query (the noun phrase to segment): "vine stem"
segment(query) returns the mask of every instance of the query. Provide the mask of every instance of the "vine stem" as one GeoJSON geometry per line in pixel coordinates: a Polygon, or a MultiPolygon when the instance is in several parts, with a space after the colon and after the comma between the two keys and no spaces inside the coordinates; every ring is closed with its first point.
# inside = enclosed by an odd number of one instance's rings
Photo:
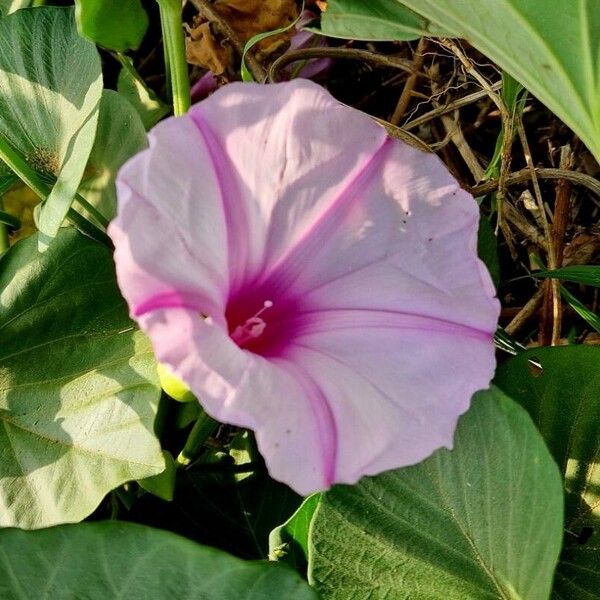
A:
{"type": "Polygon", "coordinates": [[[202,414],[199,416],[190,433],[183,449],[177,457],[176,462],[179,469],[187,466],[196,458],[204,444],[220,424],[203,411],[202,414]]]}
{"type": "Polygon", "coordinates": [[[167,68],[171,87],[174,116],[180,116],[186,113],[191,104],[190,87],[186,57],[182,15],[182,5],[180,0],[157,0],[159,5],[165,57],[165,61],[167,68]]]}

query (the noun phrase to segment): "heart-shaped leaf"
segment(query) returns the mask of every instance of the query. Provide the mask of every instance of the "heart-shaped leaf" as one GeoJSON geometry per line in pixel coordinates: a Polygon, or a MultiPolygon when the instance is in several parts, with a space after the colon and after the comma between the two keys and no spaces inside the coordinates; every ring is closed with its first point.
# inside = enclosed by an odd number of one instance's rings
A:
{"type": "Polygon", "coordinates": [[[553,575],[561,545],[563,502],[560,474],[540,435],[526,412],[517,404],[496,389],[475,395],[470,411],[460,418],[453,451],[442,449],[420,464],[362,480],[357,486],[337,486],[323,496],[311,523],[309,545],[309,578],[325,599],[438,598],[462,600],[488,598],[546,600],[550,592],[553,575]]]}
{"type": "Polygon", "coordinates": [[[39,216],[40,246],[46,247],[50,238],[55,236],[65,217],[79,185],[94,141],[102,86],[101,65],[95,45],[78,35],[72,8],[40,7],[20,10],[0,20],[0,135],[37,172],[51,181],[55,181],[52,191],[43,206],[39,216]]]}
{"type": "Polygon", "coordinates": [[[501,387],[526,408],[538,426],[563,474],[566,492],[565,540],[555,579],[554,597],[566,600],[585,600],[596,597],[600,586],[600,370],[600,348],[588,346],[568,346],[530,350],[511,359],[499,368],[496,380],[501,387]]]}
{"type": "Polygon", "coordinates": [[[180,599],[217,600],[316,600],[316,595],[297,573],[283,566],[266,562],[246,562],[215,549],[203,546],[169,532],[129,523],[103,522],[63,526],[41,531],[27,532],[13,529],[0,531],[0,597],[6,599],[29,598],[105,600],[109,598],[124,598],[150,600],[180,599]]]}
{"type": "Polygon", "coordinates": [[[600,159],[600,2],[584,0],[553,0],[547,3],[536,0],[402,0],[401,4],[410,8],[432,22],[451,30],[454,36],[466,39],[521,83],[560,118],[575,131],[596,157],[600,159]]]}
{"type": "Polygon", "coordinates": [[[61,230],[52,246],[43,254],[36,252],[37,235],[15,244],[0,260],[0,526],[35,528],[81,520],[93,511],[106,493],[124,482],[158,474],[165,468],[160,446],[153,433],[153,423],[160,392],[155,363],[149,343],[128,318],[126,306],[117,289],[111,253],[107,248],[69,228],[61,230]]]}

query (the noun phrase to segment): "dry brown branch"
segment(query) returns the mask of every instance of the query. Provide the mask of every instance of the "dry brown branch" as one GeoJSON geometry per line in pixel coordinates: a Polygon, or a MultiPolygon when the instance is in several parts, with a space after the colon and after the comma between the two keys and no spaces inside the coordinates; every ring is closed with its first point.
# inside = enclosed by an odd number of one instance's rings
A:
{"type": "MultiPolygon", "coordinates": [[[[561,267],[563,261],[565,236],[569,221],[571,198],[571,184],[567,181],[562,179],[558,181],[556,188],[553,224],[551,233],[552,239],[552,246],[554,250],[556,268],[561,267]]],[[[558,303],[558,309],[554,316],[553,324],[550,339],[551,346],[558,345],[561,338],[561,332],[562,310],[559,284],[557,280],[552,280],[555,284],[556,289],[554,293],[558,303]]],[[[573,156],[570,146],[566,145],[561,148],[560,159],[560,168],[564,170],[570,170],[573,165],[573,156]]]]}
{"type": "Polygon", "coordinates": [[[544,288],[542,285],[520,311],[505,328],[505,330],[509,335],[514,336],[527,322],[535,313],[543,299],[544,293],[544,288]]]}
{"type": "MultiPolygon", "coordinates": [[[[557,180],[564,179],[578,185],[585,187],[600,198],[600,182],[594,178],[588,175],[574,171],[551,168],[534,168],[535,172],[538,178],[544,180],[557,180]]],[[[498,189],[499,179],[493,179],[469,188],[469,191],[475,196],[479,196],[491,193],[498,189]]],[[[509,174],[506,180],[507,187],[528,182],[531,178],[531,171],[527,168],[509,174]]]]}
{"type": "Polygon", "coordinates": [[[305,48],[307,49],[290,50],[273,62],[269,70],[268,78],[270,82],[275,82],[279,81],[279,73],[288,65],[298,61],[302,61],[315,58],[325,58],[346,59],[366,62],[377,66],[397,68],[409,73],[414,74],[418,77],[425,77],[423,73],[415,72],[411,62],[397,57],[385,55],[367,50],[363,50],[351,48],[305,48]]]}
{"type": "Polygon", "coordinates": [[[533,225],[515,208],[511,202],[507,201],[505,204],[505,219],[509,222],[521,233],[524,238],[543,250],[546,251],[547,247],[545,238],[539,231],[537,227],[533,225]]]}
{"type": "MultiPolygon", "coordinates": [[[[441,115],[440,120],[447,137],[449,137],[463,159],[471,174],[475,182],[481,181],[483,179],[485,172],[478,159],[469,145],[465,137],[459,124],[459,111],[455,111],[454,119],[447,114],[441,115]]],[[[438,78],[437,65],[435,65],[430,72],[432,82],[431,86],[434,98],[440,91],[440,86],[436,83],[438,78]]],[[[437,101],[432,99],[432,103],[434,106],[438,105],[437,101]]]]}
{"type": "Polygon", "coordinates": [[[390,119],[390,123],[397,126],[404,115],[409,105],[417,79],[416,73],[420,71],[422,67],[428,42],[427,38],[422,37],[419,41],[414,57],[412,65],[414,71],[407,79],[404,86],[396,107],[390,119]]]}
{"type": "MultiPolygon", "coordinates": [[[[414,129],[438,117],[478,101],[488,96],[487,91],[479,91],[467,95],[463,97],[436,108],[410,121],[401,127],[407,131],[414,129]]],[[[492,85],[492,89],[497,90],[501,88],[503,82],[497,82],[492,85]]]]}

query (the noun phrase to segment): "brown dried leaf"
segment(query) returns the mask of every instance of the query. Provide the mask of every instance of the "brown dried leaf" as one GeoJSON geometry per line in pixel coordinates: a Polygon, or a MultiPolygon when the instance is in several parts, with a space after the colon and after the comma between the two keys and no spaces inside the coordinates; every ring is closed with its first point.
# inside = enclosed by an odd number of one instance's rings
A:
{"type": "MultiPolygon", "coordinates": [[[[298,17],[298,7],[295,0],[233,0],[216,0],[212,7],[228,24],[240,42],[244,44],[256,34],[271,31],[289,25],[298,17]]],[[[217,75],[223,74],[232,63],[233,55],[230,47],[222,45],[208,23],[198,20],[188,32],[187,43],[188,62],[208,69],[217,75]]],[[[294,34],[294,29],[284,33],[269,37],[256,44],[254,50],[260,60],[280,50],[294,34]]]]}
{"type": "Polygon", "coordinates": [[[230,47],[220,45],[216,40],[211,30],[209,22],[205,22],[188,29],[188,34],[186,37],[186,53],[188,63],[200,66],[211,71],[216,75],[222,75],[230,64],[232,59],[232,52],[230,47]]]}

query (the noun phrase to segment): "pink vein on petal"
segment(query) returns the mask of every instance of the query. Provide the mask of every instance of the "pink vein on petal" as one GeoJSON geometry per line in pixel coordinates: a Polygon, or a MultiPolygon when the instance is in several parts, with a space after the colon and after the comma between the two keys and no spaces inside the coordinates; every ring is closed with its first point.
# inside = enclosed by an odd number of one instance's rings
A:
{"type": "Polygon", "coordinates": [[[193,300],[176,291],[157,294],[138,304],[133,311],[133,316],[138,317],[142,316],[150,312],[163,309],[181,308],[193,310],[201,314],[200,303],[193,300]]]}
{"type": "MultiPolygon", "coordinates": [[[[293,318],[306,322],[306,328],[310,333],[329,332],[341,329],[388,328],[407,329],[441,333],[489,341],[493,336],[493,331],[488,331],[432,315],[414,312],[398,310],[375,309],[363,307],[357,307],[347,308],[343,307],[329,308],[324,307],[311,310],[304,309],[298,312],[293,318]],[[349,319],[347,323],[341,325],[336,320],[336,316],[348,316],[354,314],[364,317],[369,317],[371,321],[349,319]],[[319,330],[314,327],[320,324],[326,325],[319,330]],[[325,313],[326,317],[318,318],[325,313]],[[407,322],[402,322],[404,318],[407,322]]],[[[302,329],[298,329],[298,335],[302,335],[302,329]]]]}
{"type": "Polygon", "coordinates": [[[231,165],[226,153],[217,137],[197,109],[188,113],[191,120],[199,132],[207,148],[216,178],[226,225],[227,237],[228,261],[231,287],[238,285],[243,277],[243,267],[239,273],[240,263],[240,253],[235,251],[242,249],[242,255],[249,246],[249,225],[244,203],[241,198],[240,192],[231,175],[234,169],[231,165]]]}
{"type": "Polygon", "coordinates": [[[320,245],[322,240],[339,227],[340,220],[344,212],[351,208],[354,202],[361,198],[361,194],[371,182],[381,164],[392,146],[393,140],[386,134],[381,144],[372,154],[358,172],[344,187],[337,196],[300,238],[265,274],[261,279],[270,281],[281,292],[289,288],[297,278],[301,266],[304,262],[305,257],[313,255],[320,245]]]}
{"type": "Polygon", "coordinates": [[[276,359],[276,363],[289,372],[296,371],[297,375],[293,377],[305,388],[317,426],[323,461],[323,473],[325,486],[329,487],[336,481],[336,474],[338,439],[337,428],[333,412],[321,388],[305,369],[296,364],[286,360],[276,359]]]}

